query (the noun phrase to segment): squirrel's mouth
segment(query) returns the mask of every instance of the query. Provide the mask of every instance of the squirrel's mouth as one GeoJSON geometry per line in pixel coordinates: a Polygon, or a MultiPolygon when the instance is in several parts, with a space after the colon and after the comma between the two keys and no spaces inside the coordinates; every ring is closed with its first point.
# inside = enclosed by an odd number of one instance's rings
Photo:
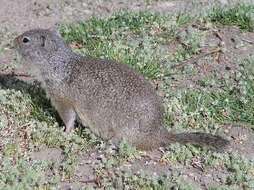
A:
{"type": "Polygon", "coordinates": [[[22,57],[16,50],[16,54],[15,57],[18,64],[22,63],[22,57]]]}

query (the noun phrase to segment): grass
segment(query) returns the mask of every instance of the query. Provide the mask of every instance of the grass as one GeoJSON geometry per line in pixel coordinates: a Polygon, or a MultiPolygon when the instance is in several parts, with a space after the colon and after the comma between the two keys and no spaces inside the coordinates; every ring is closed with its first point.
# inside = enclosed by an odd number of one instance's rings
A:
{"type": "Polygon", "coordinates": [[[213,22],[219,23],[223,25],[225,25],[238,26],[240,29],[252,32],[254,28],[254,6],[252,5],[240,4],[238,5],[228,9],[215,7],[211,12],[209,15],[210,20],[213,22]]]}
{"type": "MultiPolygon", "coordinates": [[[[171,67],[182,61],[190,59],[199,54],[208,32],[191,27],[191,23],[205,24],[209,25],[210,29],[231,25],[237,26],[244,31],[252,31],[251,16],[253,6],[242,5],[228,9],[213,8],[207,17],[195,18],[187,14],[172,15],[168,16],[145,12],[136,13],[128,12],[121,12],[105,19],[93,18],[85,22],[71,25],[67,24],[60,27],[60,31],[64,38],[75,51],[89,56],[112,59],[131,66],[157,85],[164,98],[164,103],[166,111],[165,120],[166,126],[179,132],[184,131],[201,131],[220,134],[224,131],[222,127],[224,123],[241,122],[252,128],[254,124],[254,112],[253,99],[254,57],[249,57],[236,61],[235,65],[237,69],[222,74],[215,70],[204,76],[200,76],[193,87],[192,79],[199,74],[200,64],[189,64],[179,69],[171,67]]],[[[205,172],[220,171],[225,174],[218,186],[208,185],[208,189],[253,189],[253,160],[245,158],[244,155],[212,152],[206,148],[202,148],[189,145],[184,146],[177,144],[170,145],[160,160],[174,168],[165,175],[159,174],[155,176],[146,173],[144,167],[138,174],[128,170],[121,170],[121,166],[132,163],[143,158],[143,154],[123,141],[120,145],[118,151],[110,151],[102,148],[103,144],[98,143],[98,139],[92,135],[85,129],[77,129],[75,133],[68,135],[63,132],[56,114],[45,94],[37,85],[30,85],[14,79],[1,78],[0,89],[0,145],[1,149],[0,158],[0,189],[53,189],[63,182],[79,183],[74,175],[82,154],[90,148],[98,150],[103,157],[97,166],[93,166],[102,188],[109,189],[117,189],[125,187],[131,189],[198,189],[193,181],[186,181],[182,168],[191,168],[196,159],[205,172]],[[60,150],[62,154],[60,164],[50,161],[31,160],[31,155],[39,151],[52,148],[60,150]]]]}

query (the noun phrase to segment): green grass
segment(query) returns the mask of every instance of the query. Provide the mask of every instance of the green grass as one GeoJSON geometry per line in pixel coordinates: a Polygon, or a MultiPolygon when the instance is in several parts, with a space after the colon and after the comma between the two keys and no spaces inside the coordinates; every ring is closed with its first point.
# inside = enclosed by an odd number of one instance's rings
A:
{"type": "MultiPolygon", "coordinates": [[[[190,85],[193,78],[198,75],[199,64],[188,64],[179,69],[173,69],[172,66],[199,54],[207,33],[192,27],[191,23],[196,21],[200,24],[211,22],[209,28],[224,27],[221,25],[232,25],[237,26],[244,30],[253,31],[251,16],[254,7],[246,5],[242,5],[234,8],[223,10],[214,8],[208,17],[194,18],[187,14],[168,16],[153,13],[143,12],[138,13],[126,12],[117,13],[107,19],[93,18],[85,22],[62,25],[60,31],[66,41],[73,47],[74,51],[94,57],[112,59],[129,65],[157,84],[159,89],[163,94],[166,111],[165,123],[168,128],[172,128],[178,132],[185,131],[199,131],[222,134],[222,124],[227,123],[244,123],[252,128],[254,124],[254,82],[254,57],[249,57],[243,60],[236,61],[236,70],[221,75],[215,71],[199,78],[194,87],[190,85]]],[[[0,170],[0,189],[48,189],[55,188],[63,181],[76,183],[74,175],[81,154],[90,148],[99,150],[105,156],[95,168],[95,172],[103,188],[110,189],[125,187],[131,189],[197,189],[195,183],[187,182],[183,177],[181,167],[191,167],[194,159],[198,159],[205,172],[216,170],[226,173],[219,186],[209,186],[208,189],[218,190],[239,189],[244,188],[253,190],[253,161],[249,160],[238,154],[213,152],[207,149],[189,145],[184,146],[177,144],[170,145],[161,159],[164,163],[180,167],[168,172],[168,176],[160,175],[154,176],[143,173],[135,173],[118,169],[123,165],[132,163],[142,158],[143,154],[123,141],[116,152],[103,149],[103,144],[98,143],[98,139],[92,135],[85,129],[77,129],[75,133],[68,135],[63,132],[56,114],[45,94],[38,86],[25,84],[15,80],[6,79],[0,83],[0,133],[1,137],[0,170]],[[62,158],[60,164],[30,160],[30,154],[47,148],[56,148],[62,152],[62,158]],[[48,177],[49,172],[52,176],[48,177]]]]}
{"type": "Polygon", "coordinates": [[[231,8],[221,8],[215,7],[209,15],[209,17],[212,22],[219,23],[223,25],[234,25],[240,27],[240,29],[249,31],[253,31],[254,27],[254,6],[252,5],[242,4],[238,4],[238,5],[231,8]]]}

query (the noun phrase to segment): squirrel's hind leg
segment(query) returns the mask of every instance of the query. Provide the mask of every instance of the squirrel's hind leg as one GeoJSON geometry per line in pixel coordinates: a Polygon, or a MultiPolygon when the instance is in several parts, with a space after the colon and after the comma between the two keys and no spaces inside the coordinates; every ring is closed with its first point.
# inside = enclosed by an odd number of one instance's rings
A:
{"type": "Polygon", "coordinates": [[[70,132],[71,132],[74,127],[75,122],[76,118],[76,113],[74,109],[73,108],[70,103],[64,101],[56,100],[52,100],[52,103],[56,109],[59,115],[63,121],[65,125],[65,132],[69,133],[70,132]]]}

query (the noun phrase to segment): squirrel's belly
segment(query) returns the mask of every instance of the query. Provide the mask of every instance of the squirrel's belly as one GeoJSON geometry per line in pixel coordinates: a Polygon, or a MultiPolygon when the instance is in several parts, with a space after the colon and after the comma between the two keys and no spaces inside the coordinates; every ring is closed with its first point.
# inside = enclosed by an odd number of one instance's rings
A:
{"type": "Polygon", "coordinates": [[[101,125],[98,126],[96,121],[94,120],[97,118],[92,118],[85,114],[83,110],[75,109],[75,110],[81,121],[83,126],[89,127],[90,130],[95,134],[105,140],[109,140],[114,136],[115,132],[116,131],[112,131],[112,128],[108,129],[106,122],[105,125],[101,126],[101,125]]]}

